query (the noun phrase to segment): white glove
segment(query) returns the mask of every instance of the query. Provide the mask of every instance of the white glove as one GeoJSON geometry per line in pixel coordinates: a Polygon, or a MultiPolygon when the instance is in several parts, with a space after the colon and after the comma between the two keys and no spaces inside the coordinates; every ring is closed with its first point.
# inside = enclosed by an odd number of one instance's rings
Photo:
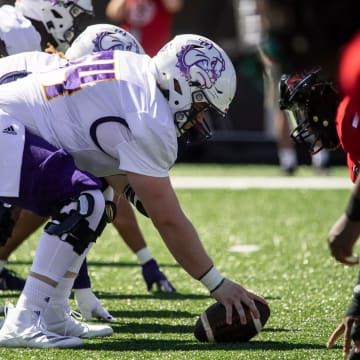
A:
{"type": "Polygon", "coordinates": [[[91,287],[84,289],[73,289],[74,293],[75,301],[84,320],[89,321],[95,318],[103,320],[103,321],[112,322],[117,321],[101,304],[99,300],[92,291],[91,287]]]}

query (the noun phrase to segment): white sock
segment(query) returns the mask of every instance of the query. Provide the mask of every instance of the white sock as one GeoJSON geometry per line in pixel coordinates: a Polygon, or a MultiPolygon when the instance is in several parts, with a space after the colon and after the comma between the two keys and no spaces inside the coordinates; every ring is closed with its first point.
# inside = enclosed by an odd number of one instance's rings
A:
{"type": "Polygon", "coordinates": [[[26,281],[25,286],[20,296],[16,306],[19,308],[24,308],[28,309],[44,311],[48,306],[49,302],[55,291],[54,287],[42,281],[31,276],[29,276],[26,281]]]}
{"type": "Polygon", "coordinates": [[[329,152],[325,150],[321,150],[321,151],[312,156],[312,165],[315,167],[319,168],[323,167],[327,165],[329,161],[329,152]]]}
{"type": "Polygon", "coordinates": [[[75,278],[65,278],[65,277],[60,280],[50,301],[50,304],[63,304],[68,302],[74,282],[75,278]]]}
{"type": "Polygon", "coordinates": [[[144,264],[153,258],[152,254],[150,252],[147,247],[145,247],[136,252],[136,256],[137,256],[139,264],[142,265],[144,264]]]}
{"type": "Polygon", "coordinates": [[[78,259],[79,255],[73,251],[73,246],[64,241],[60,240],[58,236],[43,233],[39,241],[31,271],[48,277],[57,282],[60,281],[71,266],[78,259]]]}
{"type": "Polygon", "coordinates": [[[278,155],[280,166],[287,168],[296,167],[297,165],[297,155],[295,150],[293,149],[288,148],[278,149],[278,155]]]}
{"type": "Polygon", "coordinates": [[[7,263],[7,260],[0,260],[0,272],[3,270],[7,263]]]}

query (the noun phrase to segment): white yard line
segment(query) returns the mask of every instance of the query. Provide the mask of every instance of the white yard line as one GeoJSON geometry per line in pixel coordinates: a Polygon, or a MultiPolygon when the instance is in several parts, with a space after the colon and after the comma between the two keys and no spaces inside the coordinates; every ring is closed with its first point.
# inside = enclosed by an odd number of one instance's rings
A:
{"type": "Polygon", "coordinates": [[[255,176],[251,177],[201,177],[175,176],[170,178],[174,187],[180,189],[260,189],[342,189],[351,189],[353,186],[352,182],[346,177],[292,177],[259,177],[255,176]]]}

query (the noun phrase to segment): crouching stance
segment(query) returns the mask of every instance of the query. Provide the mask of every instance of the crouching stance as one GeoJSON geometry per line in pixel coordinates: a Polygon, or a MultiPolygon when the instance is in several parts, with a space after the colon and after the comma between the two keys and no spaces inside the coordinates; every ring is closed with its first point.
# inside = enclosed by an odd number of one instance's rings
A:
{"type": "Polygon", "coordinates": [[[14,146],[21,168],[10,167],[5,159],[0,159],[2,167],[9,166],[8,180],[1,179],[1,195],[8,195],[0,198],[8,203],[28,209],[41,215],[51,217],[39,241],[30,273],[16,306],[8,306],[6,319],[0,333],[0,346],[49,348],[56,347],[75,347],[83,345],[80,338],[111,335],[113,331],[111,327],[106,325],[89,325],[78,321],[70,316],[70,309],[68,301],[74,280],[87,253],[103,230],[107,222],[113,218],[114,208],[110,201],[106,201],[102,191],[104,187],[100,180],[86,172],[81,171],[76,167],[72,158],[66,151],[57,149],[38,136],[25,131],[21,124],[9,120],[5,114],[0,113],[0,123],[3,128],[13,129],[13,138],[7,139],[4,130],[0,136],[14,146]]]}

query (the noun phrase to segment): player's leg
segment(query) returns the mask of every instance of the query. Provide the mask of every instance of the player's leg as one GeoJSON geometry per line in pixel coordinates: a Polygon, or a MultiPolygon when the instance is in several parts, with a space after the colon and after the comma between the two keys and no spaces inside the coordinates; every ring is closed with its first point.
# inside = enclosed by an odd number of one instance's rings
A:
{"type": "Polygon", "coordinates": [[[3,219],[0,223],[2,224],[1,228],[6,227],[12,230],[4,232],[7,234],[4,240],[6,241],[4,245],[0,247],[0,290],[22,290],[25,284],[25,280],[17,276],[14,272],[10,271],[5,267],[11,254],[22,244],[24,240],[38,229],[46,221],[46,217],[39,216],[29,211],[20,209],[15,207],[10,207],[4,203],[0,203],[1,208],[0,213],[3,214],[3,219]],[[9,212],[6,216],[5,212],[9,212]]]}
{"type": "MultiPolygon", "coordinates": [[[[4,323],[0,331],[0,345],[10,347],[36,347],[40,348],[57,347],[74,347],[83,345],[81,339],[72,335],[67,335],[67,326],[70,316],[66,311],[56,312],[56,307],[62,300],[62,306],[66,304],[73,284],[73,280],[92,244],[101,233],[105,224],[106,215],[105,208],[105,200],[101,191],[101,184],[99,180],[78,170],[75,166],[72,158],[64,150],[58,150],[39,137],[26,132],[21,171],[20,188],[19,197],[0,199],[15,206],[28,209],[44,216],[52,215],[52,220],[46,228],[39,241],[31,271],[15,308],[9,310],[4,323]],[[41,320],[45,315],[52,328],[57,328],[57,332],[65,331],[66,335],[58,335],[41,326],[41,320]],[[51,320],[51,315],[59,317],[57,323],[51,320]],[[59,302],[52,303],[52,297],[59,302]],[[65,323],[65,327],[61,329],[61,323],[65,323]]],[[[83,333],[74,335],[83,337],[83,333]]]]}
{"type": "MultiPolygon", "coordinates": [[[[95,337],[111,335],[113,331],[108,325],[89,325],[78,321],[73,318],[70,313],[69,298],[74,282],[81,266],[84,262],[87,253],[96,239],[101,233],[106,221],[106,215],[101,204],[105,201],[102,194],[97,190],[84,190],[81,195],[62,208],[59,214],[54,216],[52,220],[45,229],[46,234],[56,236],[55,241],[59,238],[71,245],[75,254],[74,260],[63,277],[59,281],[54,294],[50,301],[49,306],[44,315],[46,325],[49,330],[58,334],[82,337],[95,337]]],[[[38,249],[40,254],[34,261],[32,269],[32,273],[39,274],[36,270],[36,260],[38,260],[38,267],[44,274],[44,268],[48,267],[49,278],[53,269],[46,262],[48,247],[43,246],[38,249]]]]}
{"type": "Polygon", "coordinates": [[[148,290],[151,291],[154,283],[159,291],[170,292],[174,292],[175,289],[164,274],[160,269],[155,259],[152,255],[147,246],[144,238],[140,229],[133,210],[128,201],[120,197],[117,200],[117,214],[113,223],[119,234],[123,239],[127,245],[137,257],[138,261],[142,268],[142,274],[148,290]]]}
{"type": "MultiPolygon", "coordinates": [[[[20,209],[1,202],[0,203],[0,233],[4,238],[5,244],[0,247],[0,290],[22,290],[25,284],[25,279],[20,278],[12,271],[4,268],[10,256],[23,242],[26,239],[45,223],[46,218],[24,209],[20,209]],[[8,238],[4,234],[11,235],[8,238]],[[9,229],[4,232],[3,229],[9,229]]],[[[107,310],[103,308],[99,301],[91,289],[90,279],[88,275],[86,262],[85,260],[74,283],[74,290],[76,302],[81,305],[81,312],[85,320],[91,320],[93,316],[110,322],[116,320],[107,310]]]]}
{"type": "Polygon", "coordinates": [[[298,165],[296,149],[289,135],[290,131],[285,115],[282,111],[278,110],[275,116],[276,116],[277,142],[278,156],[281,169],[284,174],[288,175],[292,175],[296,170],[298,165]]]}
{"type": "MultiPolygon", "coordinates": [[[[100,319],[110,322],[117,321],[101,304],[98,298],[96,297],[91,288],[91,281],[88,273],[86,257],[80,268],[78,275],[75,280],[73,287],[75,301],[84,320],[90,320],[94,317],[100,319]]],[[[107,186],[103,193],[105,200],[112,202],[114,199],[114,193],[113,189],[109,186],[107,186]]]]}
{"type": "Polygon", "coordinates": [[[319,152],[318,153],[311,156],[312,164],[312,166],[315,172],[316,173],[320,175],[328,175],[330,171],[330,154],[328,150],[323,149],[319,152]]]}

